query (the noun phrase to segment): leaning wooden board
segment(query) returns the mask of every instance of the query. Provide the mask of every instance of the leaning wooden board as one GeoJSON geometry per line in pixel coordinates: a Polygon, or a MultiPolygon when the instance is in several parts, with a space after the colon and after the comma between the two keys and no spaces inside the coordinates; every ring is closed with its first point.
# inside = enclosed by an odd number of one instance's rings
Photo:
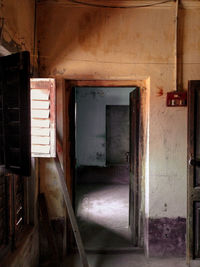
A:
{"type": "Polygon", "coordinates": [[[57,155],[56,159],[55,157],[55,162],[59,176],[59,180],[60,182],[61,188],[65,202],[72,227],[77,245],[79,251],[80,259],[81,257],[81,262],[83,267],[89,267],[89,266],[86,254],[84,249],[82,240],[80,234],[76,219],[72,206],[68,190],[65,182],[65,178],[61,167],[60,162],[57,155]]]}

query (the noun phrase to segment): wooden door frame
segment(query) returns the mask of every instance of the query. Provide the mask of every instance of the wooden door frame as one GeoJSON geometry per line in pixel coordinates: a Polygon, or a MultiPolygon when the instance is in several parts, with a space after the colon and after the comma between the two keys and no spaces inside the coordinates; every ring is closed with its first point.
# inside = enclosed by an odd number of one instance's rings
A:
{"type": "MultiPolygon", "coordinates": [[[[187,154],[187,167],[188,171],[187,176],[187,242],[186,240],[187,249],[186,253],[187,259],[187,263],[193,264],[192,263],[192,259],[193,261],[195,257],[194,232],[194,205],[196,194],[194,190],[194,167],[190,164],[190,160],[194,157],[194,126],[195,113],[194,102],[193,105],[189,106],[195,98],[194,94],[195,92],[195,88],[198,87],[200,88],[200,80],[191,80],[193,81],[189,81],[188,92],[188,136],[187,141],[188,145],[187,154]]],[[[198,265],[199,263],[199,258],[198,260],[198,265]]]]}
{"type": "MultiPolygon", "coordinates": [[[[71,134],[75,135],[75,124],[70,123],[70,119],[67,115],[69,114],[70,105],[72,105],[71,101],[73,98],[72,88],[77,87],[137,87],[142,88],[146,91],[146,84],[144,80],[73,80],[65,79],[64,114],[64,134],[63,145],[65,153],[64,154],[64,166],[66,181],[67,186],[70,194],[71,200],[74,205],[74,188],[75,170],[74,165],[75,167],[75,157],[72,155],[75,155],[75,137],[71,134]],[[72,138],[72,140],[69,139],[72,138]]],[[[136,246],[141,245],[140,239],[142,238],[143,232],[143,228],[139,224],[141,220],[139,212],[139,208],[141,203],[141,182],[140,184],[141,179],[138,179],[136,185],[138,189],[137,196],[137,212],[136,210],[137,224],[136,229],[138,229],[138,236],[136,246]]],[[[69,220],[67,223],[67,243],[70,245],[66,246],[71,248],[72,250],[74,246],[72,229],[71,228],[69,220]]],[[[141,160],[143,155],[143,146],[139,150],[139,156],[138,154],[139,162],[139,176],[141,176],[142,170],[142,164],[141,160]]],[[[143,138],[143,134],[144,128],[143,130],[141,126],[139,139],[141,142],[141,135],[143,138]]],[[[71,120],[76,119],[73,114],[71,120]]],[[[140,114],[140,122],[142,120],[141,118],[142,114],[140,114]]],[[[142,122],[139,124],[143,127],[142,122]]],[[[72,103],[75,104],[75,102],[72,103]]]]}
{"type": "Polygon", "coordinates": [[[129,142],[130,164],[130,173],[129,196],[129,225],[131,232],[131,238],[134,246],[138,246],[138,242],[139,232],[138,234],[139,226],[139,214],[138,209],[139,211],[139,203],[140,189],[139,187],[141,178],[139,178],[141,173],[139,172],[140,168],[140,149],[139,151],[140,143],[140,119],[141,121],[140,112],[141,105],[140,98],[140,89],[141,88],[137,87],[130,93],[129,97],[130,105],[130,129],[129,127],[131,141],[129,142]]]}

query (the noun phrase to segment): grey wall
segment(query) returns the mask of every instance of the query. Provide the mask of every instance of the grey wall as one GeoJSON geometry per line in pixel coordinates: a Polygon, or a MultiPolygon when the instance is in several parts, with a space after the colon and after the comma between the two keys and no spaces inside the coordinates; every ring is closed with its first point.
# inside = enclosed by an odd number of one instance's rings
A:
{"type": "Polygon", "coordinates": [[[127,164],[127,157],[126,155],[128,151],[129,153],[129,106],[127,105],[107,105],[106,108],[106,160],[107,164],[111,165],[122,164],[127,164]]]}
{"type": "Polygon", "coordinates": [[[130,88],[110,87],[76,87],[76,102],[77,106],[76,115],[76,151],[77,165],[94,166],[106,166],[106,105],[129,105],[129,93],[134,90],[134,87],[130,88]]]}

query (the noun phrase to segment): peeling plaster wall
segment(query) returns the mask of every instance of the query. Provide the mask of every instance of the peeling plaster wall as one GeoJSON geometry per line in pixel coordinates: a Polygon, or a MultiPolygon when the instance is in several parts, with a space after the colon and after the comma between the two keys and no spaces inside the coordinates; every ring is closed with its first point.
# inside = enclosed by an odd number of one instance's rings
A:
{"type": "MultiPolygon", "coordinates": [[[[108,9],[89,7],[67,3],[66,5],[61,1],[41,1],[38,5],[39,16],[38,23],[40,62],[40,76],[60,77],[68,79],[74,79],[133,80],[137,79],[148,80],[150,85],[149,100],[149,118],[147,138],[149,142],[147,148],[148,155],[146,164],[148,167],[146,171],[145,191],[146,196],[145,203],[145,212],[147,217],[154,219],[170,218],[179,222],[179,218],[186,218],[187,184],[187,107],[175,108],[166,108],[166,93],[175,89],[174,58],[175,3],[169,3],[158,7],[134,9],[108,9]]],[[[188,80],[199,79],[200,67],[200,29],[199,25],[200,17],[200,5],[198,1],[182,2],[180,13],[182,26],[180,32],[179,59],[183,64],[180,69],[180,75],[183,88],[187,90],[188,80]]],[[[150,245],[147,238],[147,247],[150,245]]],[[[147,226],[147,236],[149,230],[147,226]]]]}

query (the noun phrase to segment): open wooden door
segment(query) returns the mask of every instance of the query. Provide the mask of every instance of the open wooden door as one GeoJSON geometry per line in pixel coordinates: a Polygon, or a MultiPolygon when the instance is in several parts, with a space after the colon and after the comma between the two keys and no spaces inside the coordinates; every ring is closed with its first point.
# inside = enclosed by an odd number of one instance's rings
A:
{"type": "Polygon", "coordinates": [[[133,245],[136,246],[138,245],[138,217],[139,219],[138,212],[138,202],[139,197],[138,193],[139,185],[139,136],[140,114],[140,92],[138,87],[136,87],[136,89],[130,93],[130,174],[129,197],[129,226],[131,230],[133,245]]]}
{"type": "MultiPolygon", "coordinates": [[[[187,252],[188,260],[196,259],[200,259],[200,81],[189,81],[188,104],[188,209],[187,232],[187,252]]],[[[198,266],[200,266],[200,262],[198,260],[198,266]]]]}
{"type": "MultiPolygon", "coordinates": [[[[75,186],[75,167],[76,163],[75,154],[75,85],[73,81],[67,80],[65,82],[65,98],[64,103],[65,101],[64,124],[64,129],[63,146],[65,147],[64,162],[64,171],[66,179],[66,182],[69,193],[73,208],[75,209],[75,192],[74,194],[75,186]]],[[[70,250],[75,248],[76,244],[70,221],[68,217],[67,224],[67,243],[69,244],[68,249],[70,250]]]]}

